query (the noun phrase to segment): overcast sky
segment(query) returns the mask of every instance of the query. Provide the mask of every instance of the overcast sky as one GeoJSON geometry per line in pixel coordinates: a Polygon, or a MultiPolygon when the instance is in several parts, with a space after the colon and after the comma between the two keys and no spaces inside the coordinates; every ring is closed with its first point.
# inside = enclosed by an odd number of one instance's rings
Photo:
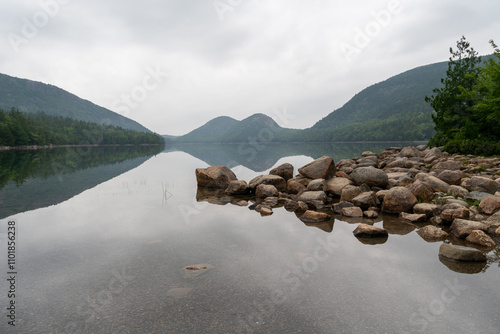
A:
{"type": "Polygon", "coordinates": [[[218,116],[225,115],[241,120],[255,113],[264,113],[276,119],[280,125],[293,128],[307,128],[347,102],[352,96],[368,86],[415,67],[449,59],[449,50],[463,34],[481,54],[493,53],[488,41],[493,39],[500,44],[500,2],[489,0],[430,0],[396,1],[277,0],[269,1],[245,0],[105,0],[18,0],[2,2],[0,14],[0,73],[51,84],[133,119],[157,133],[176,135],[184,134],[218,116]]]}

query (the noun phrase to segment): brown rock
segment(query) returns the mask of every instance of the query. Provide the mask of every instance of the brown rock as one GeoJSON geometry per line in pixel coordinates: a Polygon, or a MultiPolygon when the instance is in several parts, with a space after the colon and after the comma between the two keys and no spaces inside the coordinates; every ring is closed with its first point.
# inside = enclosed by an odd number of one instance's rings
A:
{"type": "Polygon", "coordinates": [[[333,205],[333,210],[336,214],[337,213],[341,214],[343,208],[351,207],[355,206],[350,202],[344,201],[342,202],[340,202],[333,205]]]}
{"type": "Polygon", "coordinates": [[[273,212],[271,208],[263,207],[260,211],[261,216],[269,216],[273,214],[273,212]]]}
{"type": "Polygon", "coordinates": [[[342,191],[340,201],[346,201],[350,202],[357,196],[362,193],[361,189],[358,188],[360,187],[352,186],[347,186],[342,189],[342,191]]]}
{"type": "Polygon", "coordinates": [[[261,184],[257,186],[256,191],[256,197],[258,198],[277,197],[279,193],[275,186],[266,184],[261,184]]]}
{"type": "Polygon", "coordinates": [[[440,214],[440,210],[438,206],[434,204],[426,203],[417,203],[413,208],[413,212],[417,214],[424,214],[429,218],[433,216],[438,215],[440,214]]]}
{"type": "Polygon", "coordinates": [[[299,173],[304,176],[308,178],[315,179],[328,179],[332,178],[335,174],[336,170],[335,164],[332,158],[327,156],[324,156],[320,158],[313,161],[298,169],[299,173]]]}
{"type": "Polygon", "coordinates": [[[456,198],[458,197],[465,198],[469,193],[470,192],[466,189],[460,186],[456,185],[451,185],[448,190],[451,195],[456,198]]]}
{"type": "Polygon", "coordinates": [[[431,170],[435,171],[438,170],[460,170],[461,165],[460,162],[451,160],[447,160],[445,161],[439,162],[432,167],[431,170]]]}
{"type": "Polygon", "coordinates": [[[444,240],[448,237],[448,233],[435,226],[431,225],[427,225],[422,228],[417,231],[417,232],[424,240],[429,241],[435,241],[444,240]]]}
{"type": "Polygon", "coordinates": [[[379,215],[377,211],[373,210],[367,210],[363,212],[363,214],[365,217],[373,219],[378,217],[379,215]]]}
{"type": "Polygon", "coordinates": [[[343,208],[342,209],[342,215],[343,215],[347,217],[363,217],[363,212],[361,208],[357,207],[345,207],[343,208]]]}
{"type": "Polygon", "coordinates": [[[479,209],[483,212],[489,215],[493,214],[498,211],[500,210],[500,197],[489,197],[482,199],[479,205],[479,209]]]}
{"type": "Polygon", "coordinates": [[[427,176],[425,179],[424,183],[428,184],[433,190],[435,192],[448,192],[448,190],[450,186],[449,184],[433,176],[427,176]]]}
{"type": "Polygon", "coordinates": [[[435,194],[433,189],[428,185],[419,181],[415,181],[415,182],[408,186],[407,187],[414,195],[419,201],[424,202],[428,202],[430,201],[434,198],[435,194]]]}
{"type": "Polygon", "coordinates": [[[445,182],[450,185],[460,185],[462,178],[462,172],[458,170],[443,170],[437,177],[441,180],[445,182]]]}
{"type": "Polygon", "coordinates": [[[474,230],[466,237],[466,241],[483,247],[492,248],[496,247],[496,243],[493,241],[491,237],[487,235],[484,231],[480,230],[474,230]]]}
{"type": "Polygon", "coordinates": [[[298,201],[309,202],[315,201],[319,201],[323,202],[325,201],[327,197],[325,192],[323,191],[304,191],[297,199],[298,201]]]}
{"type": "Polygon", "coordinates": [[[371,191],[367,192],[364,192],[353,198],[352,202],[354,205],[366,210],[367,209],[371,207],[376,207],[378,203],[378,201],[375,192],[371,191]]]}
{"type": "Polygon", "coordinates": [[[297,203],[298,205],[296,209],[293,211],[297,214],[302,214],[306,212],[309,209],[307,204],[301,201],[298,201],[297,203]]]}
{"type": "Polygon", "coordinates": [[[237,180],[237,178],[233,172],[228,168],[224,166],[213,166],[206,168],[197,168],[195,172],[197,181],[198,187],[212,188],[219,189],[226,189],[229,185],[231,181],[237,180]]]}
{"type": "Polygon", "coordinates": [[[282,192],[286,190],[287,183],[286,182],[282,177],[275,175],[260,175],[250,181],[249,186],[249,187],[252,191],[256,191],[257,186],[262,184],[271,185],[275,186],[277,190],[282,192]]]}
{"type": "Polygon", "coordinates": [[[387,231],[382,228],[376,226],[365,224],[359,224],[355,230],[354,229],[353,234],[357,237],[365,238],[366,237],[387,237],[388,235],[387,231]]]}
{"type": "Polygon", "coordinates": [[[331,219],[331,216],[325,213],[313,211],[311,210],[307,210],[300,218],[300,220],[306,223],[319,223],[327,221],[331,219]]]}
{"type": "Polygon", "coordinates": [[[409,221],[414,223],[421,222],[425,222],[427,219],[427,215],[425,214],[412,214],[404,212],[401,212],[400,217],[401,218],[409,221]]]}
{"type": "Polygon", "coordinates": [[[478,230],[487,231],[488,227],[487,225],[480,222],[473,221],[469,220],[459,219],[455,219],[452,224],[450,229],[450,233],[456,237],[460,239],[464,239],[474,230],[478,230]]]}
{"type": "Polygon", "coordinates": [[[442,220],[448,222],[452,222],[456,219],[468,219],[470,215],[470,211],[466,208],[464,207],[459,207],[461,208],[450,209],[446,209],[441,212],[440,216],[442,220]]]}
{"type": "Polygon", "coordinates": [[[391,188],[384,198],[382,207],[382,211],[386,213],[399,214],[402,212],[410,212],[415,204],[417,204],[417,199],[409,189],[402,187],[395,187],[391,188]]]}
{"type": "Polygon", "coordinates": [[[292,165],[288,163],[285,163],[273,169],[268,173],[271,175],[276,175],[281,177],[287,181],[293,178],[294,169],[293,165],[292,165]]]}
{"type": "Polygon", "coordinates": [[[299,182],[295,179],[289,179],[287,182],[287,192],[290,194],[297,194],[302,191],[306,189],[306,186],[299,182]]]}
{"type": "Polygon", "coordinates": [[[225,191],[226,194],[231,195],[243,195],[248,193],[249,192],[249,188],[247,182],[243,180],[233,180],[235,181],[231,181],[225,191]]]}
{"type": "Polygon", "coordinates": [[[342,189],[349,185],[350,185],[354,184],[349,179],[341,177],[336,177],[329,179],[327,182],[327,191],[335,195],[340,196],[342,193],[342,189]]]}

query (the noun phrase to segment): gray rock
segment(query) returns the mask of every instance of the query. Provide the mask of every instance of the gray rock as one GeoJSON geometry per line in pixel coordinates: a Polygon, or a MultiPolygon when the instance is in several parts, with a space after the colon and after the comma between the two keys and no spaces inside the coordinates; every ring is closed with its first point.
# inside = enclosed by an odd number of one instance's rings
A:
{"type": "Polygon", "coordinates": [[[448,244],[441,244],[439,251],[439,255],[447,259],[458,261],[465,261],[482,262],[486,261],[486,256],[480,251],[474,248],[467,247],[448,244]]]}
{"type": "Polygon", "coordinates": [[[468,219],[470,215],[470,213],[468,209],[463,207],[462,208],[452,209],[446,209],[441,212],[440,217],[443,221],[448,222],[452,222],[456,219],[468,219]]]}
{"type": "Polygon", "coordinates": [[[306,191],[301,194],[297,199],[299,201],[307,202],[318,201],[324,202],[325,201],[327,197],[325,192],[323,191],[306,191]]]}
{"type": "Polygon", "coordinates": [[[460,185],[462,178],[462,172],[458,170],[443,170],[437,177],[441,180],[445,182],[450,185],[460,185]]]}
{"type": "Polygon", "coordinates": [[[388,178],[387,174],[383,171],[375,168],[367,167],[361,167],[356,169],[352,172],[350,176],[352,180],[355,184],[359,186],[359,185],[366,184],[371,187],[372,186],[382,187],[383,188],[387,186],[388,182],[388,178]]]}
{"type": "Polygon", "coordinates": [[[427,152],[426,157],[441,157],[443,155],[440,149],[436,147],[435,147],[431,149],[430,149],[428,153],[427,152]]]}
{"type": "Polygon", "coordinates": [[[308,178],[315,179],[328,179],[332,178],[335,174],[336,170],[335,164],[332,158],[327,156],[324,156],[320,158],[313,161],[298,169],[299,173],[304,176],[308,178]]]}
{"type": "Polygon", "coordinates": [[[436,177],[428,175],[425,179],[424,183],[428,184],[435,192],[448,192],[448,190],[450,186],[449,184],[441,180],[436,177]]]}
{"type": "Polygon", "coordinates": [[[483,200],[483,199],[491,196],[491,194],[483,192],[473,191],[472,190],[465,198],[465,200],[467,200],[475,202],[479,202],[483,200]]]}
{"type": "Polygon", "coordinates": [[[471,191],[475,191],[484,192],[491,194],[494,194],[495,192],[500,190],[500,184],[489,178],[484,177],[480,176],[473,176],[466,184],[465,188],[466,188],[471,191]]]}
{"type": "Polygon", "coordinates": [[[400,156],[409,158],[412,157],[421,157],[421,154],[419,150],[415,147],[411,147],[413,146],[409,147],[404,147],[400,152],[400,156]]]}
{"type": "Polygon", "coordinates": [[[237,180],[237,178],[231,170],[225,166],[213,166],[206,168],[197,168],[195,171],[198,187],[212,188],[217,189],[226,189],[229,185],[231,181],[237,180]]]}
{"type": "Polygon", "coordinates": [[[429,218],[433,216],[439,215],[441,211],[437,205],[428,203],[417,203],[413,208],[413,212],[417,214],[424,214],[429,218]]]}
{"type": "Polygon", "coordinates": [[[317,179],[313,180],[308,184],[307,189],[313,191],[326,191],[326,181],[323,179],[317,179]]]}
{"type": "Polygon", "coordinates": [[[450,170],[460,170],[461,164],[460,162],[452,160],[447,160],[439,162],[432,167],[431,170],[435,171],[450,170]]]}
{"type": "Polygon", "coordinates": [[[489,226],[483,223],[469,220],[461,219],[455,219],[451,225],[450,232],[451,234],[460,239],[464,239],[474,230],[478,230],[487,231],[489,226]]]}
{"type": "Polygon", "coordinates": [[[379,215],[377,211],[373,210],[367,210],[363,212],[364,217],[373,219],[378,217],[379,215]]]}
{"type": "Polygon", "coordinates": [[[456,185],[450,185],[448,191],[453,197],[458,198],[456,197],[465,198],[469,193],[470,192],[466,189],[460,186],[456,185]]]}

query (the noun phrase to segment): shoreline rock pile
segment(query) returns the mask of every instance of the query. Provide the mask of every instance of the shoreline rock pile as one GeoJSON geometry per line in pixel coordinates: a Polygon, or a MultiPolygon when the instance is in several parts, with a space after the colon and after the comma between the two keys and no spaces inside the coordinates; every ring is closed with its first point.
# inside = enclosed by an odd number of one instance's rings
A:
{"type": "MultiPolygon", "coordinates": [[[[197,185],[206,189],[218,189],[220,196],[242,196],[238,205],[247,205],[249,200],[255,203],[250,207],[264,215],[271,215],[273,208],[284,206],[287,211],[295,212],[302,221],[309,224],[320,223],[332,219],[333,214],[368,219],[377,218],[379,214],[397,215],[400,219],[413,224],[425,224],[417,231],[424,239],[437,241],[455,238],[480,249],[494,249],[500,235],[500,158],[489,158],[466,155],[451,155],[438,148],[429,149],[425,146],[399,148],[391,147],[378,154],[366,152],[356,159],[343,159],[335,163],[331,157],[323,156],[298,169],[298,174],[294,176],[294,169],[291,164],[285,163],[271,170],[269,175],[260,175],[249,182],[238,180],[232,171],[223,165],[196,170],[197,185]]],[[[383,237],[387,232],[380,228],[375,229],[369,224],[360,224],[355,234],[365,237],[383,237]]]]}

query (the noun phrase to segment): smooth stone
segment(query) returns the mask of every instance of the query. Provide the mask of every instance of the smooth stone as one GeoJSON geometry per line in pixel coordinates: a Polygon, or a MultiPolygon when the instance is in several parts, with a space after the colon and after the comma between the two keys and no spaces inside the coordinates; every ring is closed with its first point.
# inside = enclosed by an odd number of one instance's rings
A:
{"type": "Polygon", "coordinates": [[[331,220],[331,216],[325,213],[313,211],[311,210],[307,210],[300,218],[300,220],[306,223],[319,223],[327,221],[331,220]]]}
{"type": "Polygon", "coordinates": [[[382,228],[376,226],[365,224],[359,224],[355,230],[354,229],[353,234],[357,237],[365,238],[370,237],[387,237],[388,235],[387,231],[382,228]]]}
{"type": "Polygon", "coordinates": [[[363,217],[363,212],[361,208],[353,206],[354,207],[346,207],[342,208],[342,215],[346,216],[347,217],[363,217]]]}
{"type": "Polygon", "coordinates": [[[481,262],[486,261],[486,256],[480,251],[474,248],[467,247],[463,246],[453,245],[444,243],[440,247],[439,251],[439,255],[443,257],[451,260],[460,261],[464,261],[481,262]]]}

